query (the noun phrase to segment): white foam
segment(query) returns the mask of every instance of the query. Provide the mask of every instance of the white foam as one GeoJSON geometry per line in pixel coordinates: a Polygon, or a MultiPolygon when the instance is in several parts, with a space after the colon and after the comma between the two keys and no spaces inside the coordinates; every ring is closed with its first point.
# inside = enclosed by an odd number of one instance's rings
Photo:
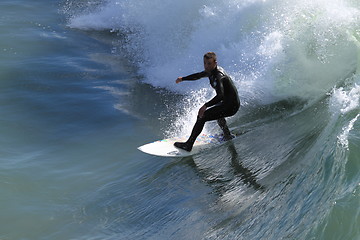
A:
{"type": "Polygon", "coordinates": [[[350,133],[354,126],[360,115],[359,110],[360,112],[360,86],[355,82],[360,80],[360,78],[358,75],[354,75],[350,80],[356,81],[352,84],[348,84],[344,87],[341,87],[333,90],[330,100],[330,110],[333,116],[332,116],[335,120],[340,119],[343,124],[341,131],[338,136],[338,143],[347,150],[348,145],[350,133]]]}
{"type": "Polygon", "coordinates": [[[355,118],[354,118],[349,122],[347,126],[343,127],[342,132],[338,137],[338,140],[341,145],[345,148],[348,149],[348,139],[350,132],[353,128],[355,123],[358,119],[360,115],[360,114],[357,114],[355,118]]]}
{"type": "Polygon", "coordinates": [[[333,102],[336,106],[337,110],[338,108],[342,114],[344,114],[359,108],[360,92],[360,86],[355,83],[355,84],[350,90],[346,90],[342,87],[338,89],[334,89],[333,94],[334,99],[333,102]]]}

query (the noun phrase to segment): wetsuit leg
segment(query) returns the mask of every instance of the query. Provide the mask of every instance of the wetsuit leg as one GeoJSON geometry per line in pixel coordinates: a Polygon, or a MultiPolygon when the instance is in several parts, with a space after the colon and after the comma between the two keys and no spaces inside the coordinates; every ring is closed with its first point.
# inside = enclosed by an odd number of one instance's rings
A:
{"type": "Polygon", "coordinates": [[[194,126],[191,134],[188,140],[187,141],[188,144],[192,146],[196,140],[196,139],[200,134],[202,131],[204,127],[205,123],[206,122],[204,118],[199,118],[199,116],[194,126]]]}
{"type": "Polygon", "coordinates": [[[226,122],[224,118],[225,117],[233,115],[232,111],[228,111],[226,110],[228,109],[221,105],[218,105],[208,109],[204,112],[204,116],[201,118],[198,117],[197,121],[195,124],[190,137],[189,138],[187,142],[189,144],[192,146],[198,136],[202,131],[204,127],[205,123],[205,122],[215,120],[220,120],[221,124],[222,124],[221,127],[225,127],[221,129],[223,129],[225,134],[226,128],[230,136],[230,132],[226,125],[226,122]]]}
{"type": "Polygon", "coordinates": [[[204,118],[200,118],[198,117],[196,122],[192,130],[192,132],[189,138],[186,142],[176,142],[175,141],[174,146],[185,150],[189,152],[192,150],[193,145],[196,140],[196,139],[203,129],[204,126],[206,121],[205,120],[204,118]]]}
{"type": "Polygon", "coordinates": [[[226,123],[226,122],[225,118],[221,118],[217,120],[218,125],[219,125],[222,130],[224,134],[225,139],[231,139],[232,137],[229,129],[226,123]]]}
{"type": "Polygon", "coordinates": [[[229,131],[228,132],[231,137],[229,130],[226,125],[226,122],[224,118],[227,117],[234,115],[237,111],[239,107],[219,105],[214,106],[208,109],[204,112],[204,116],[201,118],[198,117],[196,122],[193,128],[191,135],[188,140],[184,143],[177,142],[174,144],[175,146],[186,150],[187,151],[191,151],[192,147],[198,136],[202,131],[206,122],[209,121],[216,120],[220,119],[220,123],[219,123],[223,130],[226,135],[225,131],[229,131]]]}

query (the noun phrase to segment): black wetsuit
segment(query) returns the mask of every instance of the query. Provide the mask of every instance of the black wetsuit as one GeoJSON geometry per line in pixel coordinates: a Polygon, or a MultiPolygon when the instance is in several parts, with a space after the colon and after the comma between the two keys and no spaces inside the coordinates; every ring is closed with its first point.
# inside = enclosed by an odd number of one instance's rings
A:
{"type": "Polygon", "coordinates": [[[214,120],[218,120],[219,126],[225,131],[225,127],[227,130],[226,122],[224,118],[234,115],[238,110],[240,106],[240,102],[237,90],[233,83],[231,79],[225,72],[221,67],[217,66],[210,74],[204,71],[187,76],[182,78],[182,80],[192,81],[197,80],[201,78],[208,77],[210,81],[210,85],[216,90],[216,96],[209,101],[205,103],[207,108],[202,118],[198,117],[197,121],[193,129],[190,137],[186,143],[186,150],[191,150],[192,146],[196,139],[203,129],[205,122],[214,120]]]}

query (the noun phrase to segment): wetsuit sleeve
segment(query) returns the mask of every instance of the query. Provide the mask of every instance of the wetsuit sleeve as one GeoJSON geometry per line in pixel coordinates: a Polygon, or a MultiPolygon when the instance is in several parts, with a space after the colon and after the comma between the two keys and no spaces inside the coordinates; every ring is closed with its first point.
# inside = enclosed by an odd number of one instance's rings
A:
{"type": "Polygon", "coordinates": [[[203,72],[196,73],[183,77],[182,80],[193,81],[193,80],[197,80],[199,79],[207,76],[207,74],[204,70],[203,72]]]}
{"type": "Polygon", "coordinates": [[[225,77],[215,80],[217,81],[216,92],[216,96],[209,101],[205,103],[205,106],[208,107],[215,105],[220,102],[223,101],[224,97],[224,90],[223,81],[225,77]]]}

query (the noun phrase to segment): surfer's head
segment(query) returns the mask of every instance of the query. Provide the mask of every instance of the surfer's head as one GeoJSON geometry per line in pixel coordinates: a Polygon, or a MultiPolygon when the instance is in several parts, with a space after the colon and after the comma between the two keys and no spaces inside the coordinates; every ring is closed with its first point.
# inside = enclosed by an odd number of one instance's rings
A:
{"type": "Polygon", "coordinates": [[[208,53],[204,54],[204,67],[205,71],[209,73],[216,68],[217,64],[217,57],[215,53],[213,52],[206,52],[208,53]]]}

